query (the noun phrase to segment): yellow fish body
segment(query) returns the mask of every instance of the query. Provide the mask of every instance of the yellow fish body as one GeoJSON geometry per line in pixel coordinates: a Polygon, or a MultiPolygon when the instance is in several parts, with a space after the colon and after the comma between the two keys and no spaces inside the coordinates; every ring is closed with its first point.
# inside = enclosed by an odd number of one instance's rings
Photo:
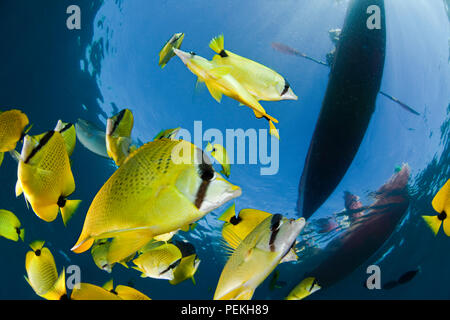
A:
{"type": "Polygon", "coordinates": [[[74,288],[71,294],[71,300],[122,300],[118,295],[107,290],[103,288],[92,284],[86,283],[80,283],[78,288],[74,288]]]}
{"type": "Polygon", "coordinates": [[[25,268],[26,266],[27,275],[25,278],[37,295],[38,295],[48,300],[57,300],[64,299],[66,297],[65,276],[64,268],[59,277],[57,271],[54,258],[52,254],[48,248],[43,247],[44,243],[43,241],[35,241],[30,246],[34,249],[26,254],[25,268]]]}
{"type": "Polygon", "coordinates": [[[113,280],[112,279],[103,285],[103,289],[104,289],[118,296],[120,299],[125,300],[151,300],[149,297],[137,290],[131,287],[122,285],[118,285],[114,290],[113,280]]]}
{"type": "Polygon", "coordinates": [[[131,142],[131,133],[133,126],[134,122],[134,118],[132,112],[128,109],[124,109],[116,115],[112,117],[107,120],[106,139],[106,147],[109,157],[113,159],[117,166],[121,165],[129,155],[131,142]]]}
{"type": "Polygon", "coordinates": [[[231,164],[228,154],[226,150],[222,145],[218,144],[210,145],[212,144],[208,142],[206,149],[207,152],[211,152],[211,155],[222,165],[222,169],[221,173],[222,173],[228,178],[230,175],[231,168],[230,164],[231,164]]]}
{"type": "Polygon", "coordinates": [[[179,49],[181,46],[182,42],[184,38],[184,33],[175,33],[166,43],[159,53],[159,66],[162,68],[166,67],[165,66],[172,57],[175,56],[173,49],[179,49]]]}
{"type": "Polygon", "coordinates": [[[239,245],[228,260],[221,274],[214,296],[214,300],[248,300],[252,298],[254,291],[267,277],[272,272],[282,259],[289,251],[305,224],[305,220],[301,218],[297,220],[288,219],[283,217],[278,213],[267,218],[262,222],[251,232],[247,236],[239,245]]]}
{"type": "Polygon", "coordinates": [[[73,153],[76,143],[76,131],[75,126],[71,123],[65,123],[60,120],[59,120],[55,129],[55,131],[59,131],[62,136],[65,142],[67,153],[69,157],[71,157],[73,153]]]}
{"type": "Polygon", "coordinates": [[[123,300],[151,300],[148,296],[133,288],[128,286],[118,285],[114,290],[119,297],[123,300]]]}
{"type": "Polygon", "coordinates": [[[142,272],[142,277],[149,277],[157,279],[161,279],[174,280],[174,270],[180,263],[182,256],[181,251],[173,244],[166,243],[158,247],[146,251],[132,262],[137,266],[132,268],[142,272]]]}
{"type": "Polygon", "coordinates": [[[183,140],[160,139],[144,145],[134,152],[130,156],[108,180],[96,195],[88,211],[80,237],[72,250],[78,254],[89,249],[95,239],[123,236],[130,244],[134,235],[137,241],[129,247],[129,252],[122,251],[122,257],[116,256],[116,259],[123,258],[142,247],[154,237],[174,231],[200,219],[209,212],[241,194],[241,189],[229,183],[213,170],[211,165],[203,162],[203,151],[190,143],[183,140]]]}
{"type": "Polygon", "coordinates": [[[285,100],[297,100],[298,98],[294,93],[288,82],[279,74],[273,70],[261,64],[233,53],[224,49],[224,37],[221,35],[210,41],[210,48],[218,54],[214,56],[213,61],[220,65],[231,66],[230,72],[233,77],[242,84],[244,88],[248,91],[258,100],[274,101],[285,100]]]}
{"type": "Polygon", "coordinates": [[[314,277],[309,277],[305,279],[298,285],[292,290],[286,298],[286,300],[301,300],[321,289],[316,280],[314,277]]]}
{"type": "Polygon", "coordinates": [[[190,278],[194,284],[196,284],[194,276],[201,262],[196,253],[195,247],[191,244],[185,241],[176,241],[175,245],[180,249],[182,256],[181,260],[179,264],[174,270],[173,275],[173,279],[168,282],[171,284],[176,285],[190,278]]]}
{"type": "Polygon", "coordinates": [[[427,224],[431,229],[435,235],[439,232],[440,226],[443,225],[444,232],[448,236],[450,236],[450,220],[448,216],[450,213],[450,178],[435,196],[432,202],[432,205],[435,211],[439,214],[435,216],[422,216],[427,224]]]}
{"type": "MultiPolygon", "coordinates": [[[[225,241],[227,246],[234,250],[238,247],[242,240],[246,238],[260,223],[272,215],[271,213],[255,209],[242,209],[236,217],[235,206],[233,203],[218,219],[225,222],[222,229],[222,236],[225,241]]],[[[298,258],[293,248],[291,248],[288,253],[283,258],[280,263],[297,260],[298,258]]]]}
{"type": "Polygon", "coordinates": [[[0,151],[1,153],[10,151],[15,149],[17,144],[21,139],[24,132],[25,128],[29,123],[27,116],[19,110],[7,110],[9,111],[0,112],[0,151]]]}
{"type": "MultiPolygon", "coordinates": [[[[131,253],[129,256],[122,260],[116,261],[111,261],[109,257],[114,257],[114,253],[111,253],[111,247],[113,251],[116,247],[113,242],[106,239],[100,239],[95,241],[91,249],[91,254],[95,264],[101,269],[111,274],[113,266],[116,264],[114,263],[121,263],[124,267],[128,268],[126,263],[132,260],[135,254],[136,253],[131,253]]],[[[120,245],[128,245],[124,243],[120,245]]]]}
{"type": "Polygon", "coordinates": [[[25,127],[30,123],[26,115],[19,110],[14,110],[7,110],[9,111],[0,112],[0,166],[4,158],[4,152],[13,151],[16,147],[17,143],[21,140],[23,135],[25,131],[25,127]]]}
{"type": "Polygon", "coordinates": [[[25,230],[21,226],[20,222],[16,215],[9,211],[0,209],[0,236],[13,241],[18,241],[19,237],[24,242],[25,230]]]}
{"type": "Polygon", "coordinates": [[[185,257],[181,259],[180,263],[174,270],[173,280],[170,280],[169,283],[173,285],[176,285],[188,279],[192,279],[192,283],[196,284],[194,277],[195,273],[196,273],[201,261],[196,254],[192,254],[192,255],[185,257]]]}
{"type": "MultiPolygon", "coordinates": [[[[69,157],[72,155],[76,144],[76,133],[75,126],[71,123],[65,123],[60,120],[58,120],[57,124],[54,130],[55,131],[59,132],[62,136],[64,140],[66,148],[67,153],[69,157]]],[[[46,132],[41,134],[32,136],[32,138],[36,144],[48,133],[46,132]]]]}
{"type": "Polygon", "coordinates": [[[221,66],[215,63],[193,53],[188,53],[178,49],[174,49],[175,54],[179,57],[189,70],[197,76],[199,80],[205,83],[210,93],[217,102],[220,102],[223,94],[238,101],[238,102],[251,108],[258,119],[264,117],[271,125],[271,134],[276,136],[273,122],[278,123],[278,120],[267,114],[264,109],[254,96],[249,93],[230,73],[232,68],[228,66],[221,66]]]}
{"type": "Polygon", "coordinates": [[[75,184],[64,139],[60,133],[56,131],[48,131],[37,143],[29,136],[24,137],[24,143],[20,157],[18,169],[18,188],[23,191],[25,197],[32,207],[37,216],[45,221],[50,222],[56,218],[60,209],[65,226],[79,205],[80,200],[67,200],[67,197],[71,195],[75,189],[75,184]]]}

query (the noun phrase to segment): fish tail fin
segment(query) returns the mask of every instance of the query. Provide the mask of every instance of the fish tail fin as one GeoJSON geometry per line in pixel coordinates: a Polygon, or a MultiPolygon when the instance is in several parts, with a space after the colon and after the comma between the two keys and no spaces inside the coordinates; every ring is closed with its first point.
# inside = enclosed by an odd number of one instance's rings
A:
{"type": "Polygon", "coordinates": [[[269,129],[270,135],[271,135],[275,137],[279,140],[280,140],[279,132],[277,128],[276,130],[275,124],[274,126],[273,121],[270,120],[269,122],[269,126],[270,130],[269,129]]]}
{"type": "Polygon", "coordinates": [[[227,208],[224,212],[224,213],[217,219],[221,221],[228,222],[233,216],[237,215],[235,213],[235,203],[232,204],[232,205],[227,208]]]}
{"type": "Polygon", "coordinates": [[[438,232],[442,223],[442,221],[438,219],[438,216],[421,216],[433,232],[436,236],[438,232]]]}
{"type": "Polygon", "coordinates": [[[22,228],[20,229],[19,230],[19,237],[22,241],[23,242],[24,242],[25,234],[25,230],[26,229],[22,228]]]}
{"type": "Polygon", "coordinates": [[[219,54],[220,53],[224,50],[224,38],[223,34],[213,38],[210,42],[209,45],[212,50],[219,54]]]}
{"type": "Polygon", "coordinates": [[[45,241],[43,240],[37,240],[33,241],[33,242],[29,244],[30,248],[35,252],[35,251],[40,250],[44,247],[45,241]]]}
{"type": "Polygon", "coordinates": [[[67,226],[68,221],[69,221],[78,208],[82,200],[66,200],[66,202],[64,206],[62,207],[60,207],[62,217],[64,225],[67,226]]]}

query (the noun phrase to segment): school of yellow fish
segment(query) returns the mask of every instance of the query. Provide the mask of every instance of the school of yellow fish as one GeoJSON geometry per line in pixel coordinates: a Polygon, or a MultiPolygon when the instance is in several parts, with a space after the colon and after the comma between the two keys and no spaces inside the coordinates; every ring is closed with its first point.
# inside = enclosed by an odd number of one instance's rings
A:
{"type": "MultiPolygon", "coordinates": [[[[230,160],[224,147],[218,144],[208,144],[205,151],[187,141],[176,139],[179,128],[164,130],[157,134],[153,140],[139,146],[131,138],[134,120],[132,111],[126,108],[109,118],[103,130],[80,118],[75,125],[59,120],[53,130],[36,135],[29,135],[30,126],[27,116],[18,109],[0,111],[0,166],[7,151],[17,162],[16,196],[22,195],[37,217],[47,222],[53,222],[60,212],[65,227],[82,202],[71,198],[76,189],[70,158],[74,150],[77,138],[88,149],[96,154],[113,160],[117,169],[98,191],[90,205],[79,237],[71,249],[75,254],[90,251],[93,261],[98,268],[110,273],[116,263],[137,270],[141,276],[167,280],[174,286],[190,278],[195,286],[194,276],[201,262],[193,245],[185,241],[173,241],[173,237],[178,231],[188,232],[196,227],[196,222],[212,211],[241,195],[241,188],[230,183],[220,173],[228,179],[231,173],[230,160]],[[216,172],[206,151],[222,165],[222,172],[216,172]],[[21,141],[23,146],[20,153],[15,149],[21,141]]],[[[234,203],[221,214],[223,244],[229,256],[218,281],[213,299],[250,300],[256,289],[280,263],[297,260],[296,240],[305,225],[303,217],[296,220],[256,209],[242,209],[237,215],[234,203]]],[[[275,124],[279,122],[267,113],[258,101],[276,101],[297,98],[287,81],[272,69],[224,49],[224,35],[214,38],[209,44],[216,54],[211,61],[179,49],[185,35],[177,32],[165,45],[160,53],[159,65],[163,68],[173,56],[178,56],[199,81],[204,83],[215,100],[219,102],[224,94],[249,107],[257,118],[269,120],[270,133],[279,139],[275,124]]],[[[112,279],[102,286],[80,282],[68,296],[64,267],[59,274],[52,254],[43,240],[34,240],[28,245],[31,249],[25,256],[25,279],[38,296],[51,300],[151,300],[148,296],[131,287],[120,285],[114,287],[112,279]]],[[[423,216],[435,235],[442,224],[445,233],[450,237],[450,225],[448,221],[450,184],[448,180],[431,203],[438,216],[423,216]]],[[[0,209],[0,236],[13,241],[25,240],[25,231],[19,219],[12,211],[0,209]]],[[[285,299],[301,300],[321,288],[314,278],[306,278],[285,299]]]]}

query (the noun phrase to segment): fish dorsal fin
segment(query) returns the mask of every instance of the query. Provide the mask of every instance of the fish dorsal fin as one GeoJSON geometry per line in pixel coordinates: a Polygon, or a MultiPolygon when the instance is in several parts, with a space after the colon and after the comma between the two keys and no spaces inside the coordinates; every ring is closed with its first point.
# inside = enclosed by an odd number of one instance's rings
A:
{"type": "Polygon", "coordinates": [[[232,204],[232,205],[228,207],[218,219],[218,220],[222,221],[227,222],[234,216],[236,216],[235,209],[235,203],[232,204]]]}
{"type": "Polygon", "coordinates": [[[432,205],[435,211],[439,212],[437,213],[441,213],[445,210],[447,214],[450,214],[450,179],[449,179],[436,195],[432,201],[432,205]]]}
{"type": "Polygon", "coordinates": [[[227,242],[228,246],[234,250],[239,246],[243,239],[240,238],[232,229],[233,228],[224,228],[222,231],[222,235],[225,241],[227,242]]]}
{"type": "Polygon", "coordinates": [[[111,292],[114,288],[113,283],[113,279],[112,279],[108,281],[102,286],[105,290],[106,290],[111,292]]]}
{"type": "Polygon", "coordinates": [[[220,241],[221,245],[220,243],[221,248],[225,251],[225,256],[228,258],[233,254],[235,250],[226,240],[222,239],[220,241]]]}
{"type": "Polygon", "coordinates": [[[298,259],[298,256],[294,248],[291,248],[285,256],[281,259],[280,263],[295,261],[299,260],[298,259]]]}
{"type": "Polygon", "coordinates": [[[213,87],[213,85],[209,82],[205,82],[206,86],[207,86],[208,90],[213,98],[218,102],[220,103],[222,98],[223,93],[213,87]]]}
{"type": "Polygon", "coordinates": [[[223,49],[224,51],[224,38],[223,34],[213,38],[210,42],[209,45],[211,49],[217,53],[220,53],[223,49]]]}

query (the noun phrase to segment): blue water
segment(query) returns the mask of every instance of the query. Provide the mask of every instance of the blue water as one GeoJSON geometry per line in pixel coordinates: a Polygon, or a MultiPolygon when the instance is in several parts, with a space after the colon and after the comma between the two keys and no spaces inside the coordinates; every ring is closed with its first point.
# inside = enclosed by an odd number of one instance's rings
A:
{"type": "MultiPolygon", "coordinates": [[[[331,0],[259,1],[257,6],[253,1],[146,1],[79,1],[82,14],[82,30],[69,30],[65,27],[67,0],[49,5],[11,0],[0,2],[0,30],[2,41],[0,79],[0,109],[21,108],[33,124],[32,133],[40,133],[53,128],[58,119],[74,122],[80,117],[105,127],[106,119],[125,107],[131,109],[135,117],[133,139],[148,142],[162,129],[182,127],[194,134],[194,121],[202,121],[203,132],[208,129],[267,129],[267,123],[225,96],[220,104],[213,100],[205,88],[196,88],[194,75],[175,56],[162,71],[158,65],[158,52],[174,32],[186,33],[182,48],[210,59],[214,54],[207,45],[211,38],[221,33],[225,35],[225,48],[268,66],[285,76],[298,96],[299,101],[261,102],[268,112],[280,121],[279,170],[276,175],[260,176],[261,163],[232,165],[230,181],[243,189],[243,195],[236,200],[236,209],[254,208],[295,218],[300,176],[327,85],[329,69],[301,58],[282,54],[271,47],[272,42],[284,43],[322,61],[333,46],[327,30],[342,27],[348,2],[331,0]]],[[[449,176],[449,106],[450,98],[449,47],[450,31],[448,14],[443,0],[386,0],[387,50],[381,89],[415,108],[422,115],[414,116],[384,97],[378,95],[375,111],[356,157],[338,187],[311,219],[325,218],[344,209],[343,192],[348,190],[360,196],[364,204],[372,203],[371,194],[389,179],[398,165],[408,163],[411,169],[409,208],[390,239],[365,263],[337,284],[310,297],[314,299],[367,299],[450,298],[448,287],[450,277],[443,271],[450,266],[450,239],[441,233],[434,238],[419,216],[434,213],[430,201],[449,176]],[[381,267],[383,283],[398,277],[404,272],[420,268],[419,274],[409,283],[390,290],[367,290],[361,285],[367,277],[366,267],[374,262],[381,267]]],[[[187,280],[175,287],[163,280],[141,279],[138,272],[116,265],[111,275],[97,268],[88,252],[78,255],[70,251],[81,230],[85,215],[94,196],[115,169],[110,162],[95,155],[78,143],[73,156],[72,169],[77,184],[73,199],[83,199],[82,206],[65,229],[60,218],[51,223],[45,223],[28,210],[23,199],[13,197],[18,165],[7,155],[0,169],[0,207],[17,213],[27,231],[27,241],[44,238],[55,257],[58,270],[73,264],[81,266],[83,282],[101,285],[112,277],[117,284],[130,284],[154,299],[211,299],[227,257],[220,245],[221,223],[217,219],[226,206],[207,215],[191,233],[178,235],[193,243],[202,262],[196,275],[197,286],[187,280]]],[[[26,245],[1,238],[0,299],[38,299],[24,279],[26,245]]],[[[327,252],[319,249],[312,253],[308,250],[298,263],[283,264],[279,267],[280,277],[287,285],[280,289],[269,290],[270,276],[256,291],[254,299],[283,299],[295,282],[327,252]]]]}

